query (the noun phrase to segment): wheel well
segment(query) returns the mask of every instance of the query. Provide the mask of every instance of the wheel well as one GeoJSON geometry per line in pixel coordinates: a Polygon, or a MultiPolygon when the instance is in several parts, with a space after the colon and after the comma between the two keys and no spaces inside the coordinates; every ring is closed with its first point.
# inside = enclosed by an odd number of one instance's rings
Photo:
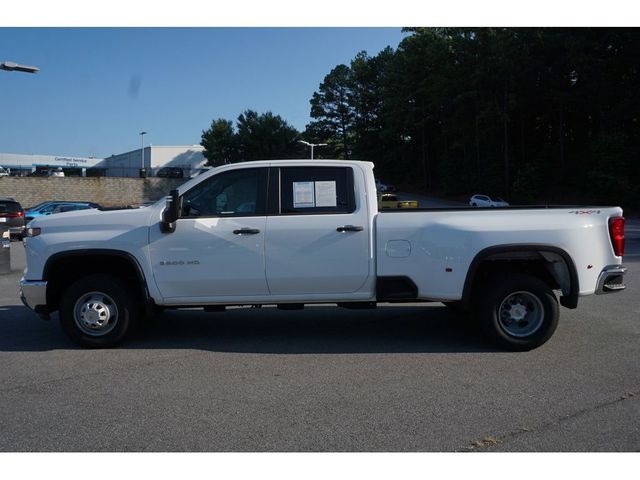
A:
{"type": "Polygon", "coordinates": [[[523,273],[534,276],[542,280],[552,289],[559,289],[560,287],[558,283],[544,266],[546,262],[542,259],[487,259],[481,264],[476,273],[473,285],[475,291],[478,285],[483,284],[495,275],[508,275],[514,273],[523,273]]]}
{"type": "Polygon", "coordinates": [[[533,247],[519,246],[513,249],[501,247],[492,248],[480,253],[471,264],[464,287],[463,298],[464,305],[469,306],[474,295],[479,292],[479,287],[491,281],[491,277],[498,275],[508,275],[514,273],[525,273],[536,277],[543,281],[552,289],[562,291],[561,303],[568,308],[573,308],[577,307],[578,289],[577,273],[572,261],[566,252],[550,247],[533,247]]]}
{"type": "Polygon", "coordinates": [[[44,278],[47,282],[47,306],[50,313],[59,308],[60,299],[64,289],[82,277],[91,274],[99,273],[112,275],[125,281],[130,288],[135,289],[135,294],[141,299],[148,299],[148,295],[144,281],[144,276],[136,260],[126,254],[112,253],[73,253],[51,258],[45,267],[44,278]]]}

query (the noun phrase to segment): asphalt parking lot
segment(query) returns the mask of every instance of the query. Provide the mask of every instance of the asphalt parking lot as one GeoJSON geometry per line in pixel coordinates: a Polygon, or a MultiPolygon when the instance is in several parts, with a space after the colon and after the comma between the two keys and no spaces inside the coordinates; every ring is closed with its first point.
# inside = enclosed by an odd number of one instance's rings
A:
{"type": "Polygon", "coordinates": [[[11,244],[12,273],[0,276],[0,451],[640,451],[640,221],[627,223],[627,290],[619,294],[583,298],[577,310],[562,309],[560,325],[553,338],[539,349],[522,354],[496,351],[454,314],[439,304],[397,306],[385,305],[371,311],[352,311],[322,306],[299,311],[281,311],[271,308],[230,310],[225,313],[205,313],[199,310],[164,312],[139,335],[117,349],[92,351],[78,348],[63,335],[56,318],[45,322],[20,304],[17,285],[25,260],[21,243],[11,244]]]}

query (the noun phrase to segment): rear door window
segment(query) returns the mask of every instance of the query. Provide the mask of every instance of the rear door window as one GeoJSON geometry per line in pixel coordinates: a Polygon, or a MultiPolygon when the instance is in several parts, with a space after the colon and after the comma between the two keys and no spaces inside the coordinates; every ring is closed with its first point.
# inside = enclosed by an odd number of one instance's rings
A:
{"type": "Polygon", "coordinates": [[[355,211],[355,200],[352,168],[346,167],[282,167],[280,171],[280,214],[286,215],[295,214],[301,215],[341,213],[351,213],[355,211]]]}

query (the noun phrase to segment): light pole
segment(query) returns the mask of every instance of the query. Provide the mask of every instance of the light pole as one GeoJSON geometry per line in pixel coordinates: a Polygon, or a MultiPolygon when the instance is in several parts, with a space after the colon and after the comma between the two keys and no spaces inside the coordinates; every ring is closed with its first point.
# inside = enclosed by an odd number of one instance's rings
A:
{"type": "Polygon", "coordinates": [[[37,73],[39,70],[39,68],[32,66],[18,64],[14,62],[7,61],[0,63],[0,70],[10,71],[14,71],[26,73],[37,73]]]}
{"type": "Polygon", "coordinates": [[[313,153],[314,151],[314,147],[322,146],[326,146],[327,145],[326,143],[322,143],[316,144],[310,143],[303,140],[299,140],[299,143],[301,143],[310,147],[311,149],[311,159],[312,161],[314,157],[313,153]]]}
{"type": "Polygon", "coordinates": [[[148,133],[146,131],[142,131],[139,135],[141,136],[141,161],[140,178],[146,178],[146,171],[144,161],[144,135],[148,133]]]}

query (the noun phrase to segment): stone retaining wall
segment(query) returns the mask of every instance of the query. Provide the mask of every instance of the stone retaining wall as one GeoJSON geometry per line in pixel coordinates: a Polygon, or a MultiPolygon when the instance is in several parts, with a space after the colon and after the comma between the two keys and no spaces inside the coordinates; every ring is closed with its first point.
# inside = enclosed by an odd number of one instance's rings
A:
{"type": "Polygon", "coordinates": [[[24,207],[32,206],[45,201],[86,201],[95,202],[103,206],[117,206],[134,204],[158,199],[169,194],[170,190],[184,183],[188,179],[174,179],[153,177],[144,179],[136,178],[108,177],[0,177],[0,197],[13,197],[24,207]]]}

